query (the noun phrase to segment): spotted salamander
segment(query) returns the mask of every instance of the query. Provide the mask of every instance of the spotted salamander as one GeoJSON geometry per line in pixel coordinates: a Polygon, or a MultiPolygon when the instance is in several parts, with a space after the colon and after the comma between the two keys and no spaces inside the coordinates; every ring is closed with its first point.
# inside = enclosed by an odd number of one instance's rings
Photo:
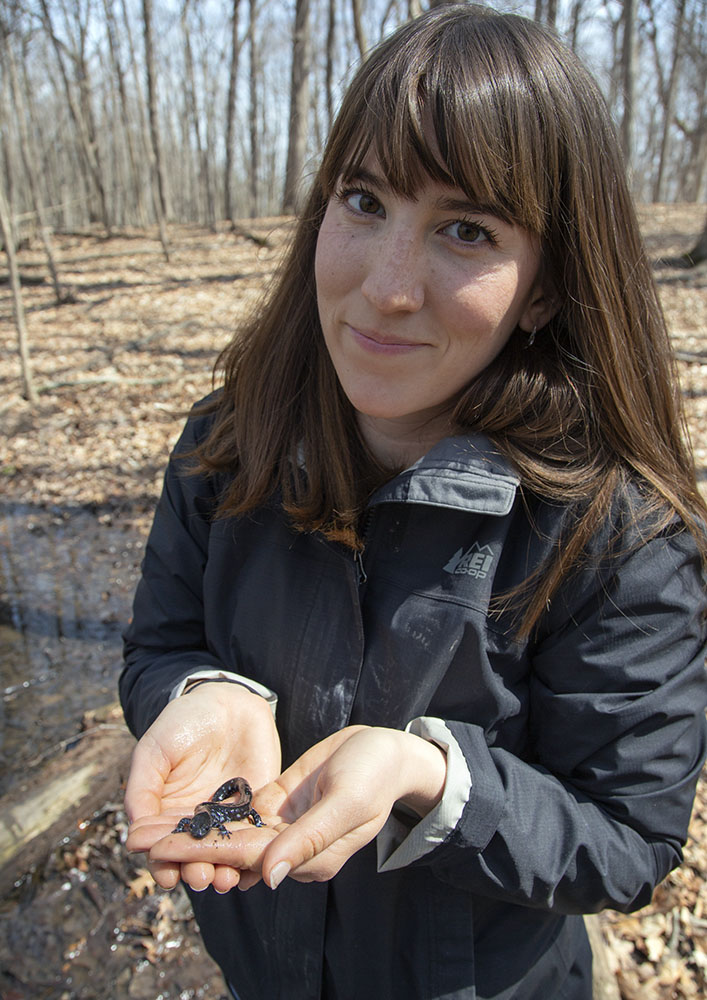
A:
{"type": "Polygon", "coordinates": [[[251,806],[252,790],[247,781],[240,776],[227,781],[218,788],[209,801],[203,802],[196,806],[193,817],[183,817],[173,832],[187,832],[196,839],[203,839],[211,829],[216,829],[221,836],[230,837],[230,833],[225,826],[225,822],[247,819],[257,827],[265,825],[259,815],[251,806]],[[232,804],[223,801],[230,798],[236,798],[236,802],[232,804]]]}

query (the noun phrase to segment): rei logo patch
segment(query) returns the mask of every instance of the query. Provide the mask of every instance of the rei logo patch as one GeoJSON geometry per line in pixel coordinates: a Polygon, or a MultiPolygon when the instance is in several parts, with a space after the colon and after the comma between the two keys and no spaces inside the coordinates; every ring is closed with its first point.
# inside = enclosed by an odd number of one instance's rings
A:
{"type": "Polygon", "coordinates": [[[443,568],[447,572],[453,575],[467,575],[479,579],[485,579],[491,568],[493,561],[493,552],[489,546],[480,546],[475,542],[465,551],[460,547],[443,568]]]}

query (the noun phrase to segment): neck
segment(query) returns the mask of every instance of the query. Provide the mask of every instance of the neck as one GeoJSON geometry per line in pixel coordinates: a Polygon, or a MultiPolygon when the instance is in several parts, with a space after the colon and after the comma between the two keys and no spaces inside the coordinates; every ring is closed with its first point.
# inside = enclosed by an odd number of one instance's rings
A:
{"type": "Polygon", "coordinates": [[[406,468],[413,464],[429,451],[433,446],[453,430],[447,411],[421,421],[419,415],[412,418],[398,418],[390,419],[374,417],[359,413],[358,421],[362,436],[374,456],[385,466],[392,468],[406,468]]]}

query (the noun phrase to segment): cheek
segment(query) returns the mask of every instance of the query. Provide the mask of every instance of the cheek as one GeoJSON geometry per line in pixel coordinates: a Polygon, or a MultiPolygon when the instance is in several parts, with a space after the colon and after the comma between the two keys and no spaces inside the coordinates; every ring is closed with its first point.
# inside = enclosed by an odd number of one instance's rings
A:
{"type": "Polygon", "coordinates": [[[341,281],[341,268],[337,263],[341,256],[341,250],[338,245],[338,241],[326,225],[326,219],[318,238],[315,257],[315,279],[318,302],[323,303],[335,292],[341,281]]]}
{"type": "Polygon", "coordinates": [[[524,299],[515,268],[478,280],[472,289],[464,288],[458,289],[456,295],[451,294],[446,297],[446,309],[458,330],[466,327],[488,335],[497,334],[501,337],[509,335],[516,327],[524,303],[524,299]]]}

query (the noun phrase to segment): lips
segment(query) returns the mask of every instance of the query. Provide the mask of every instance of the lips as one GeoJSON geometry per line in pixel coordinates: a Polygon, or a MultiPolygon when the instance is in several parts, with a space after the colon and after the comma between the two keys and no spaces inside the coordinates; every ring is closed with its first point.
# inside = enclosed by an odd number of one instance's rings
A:
{"type": "Polygon", "coordinates": [[[376,330],[356,327],[350,324],[346,324],[357,344],[363,349],[373,353],[388,354],[402,353],[417,350],[427,345],[421,342],[414,341],[398,336],[376,330]]]}

